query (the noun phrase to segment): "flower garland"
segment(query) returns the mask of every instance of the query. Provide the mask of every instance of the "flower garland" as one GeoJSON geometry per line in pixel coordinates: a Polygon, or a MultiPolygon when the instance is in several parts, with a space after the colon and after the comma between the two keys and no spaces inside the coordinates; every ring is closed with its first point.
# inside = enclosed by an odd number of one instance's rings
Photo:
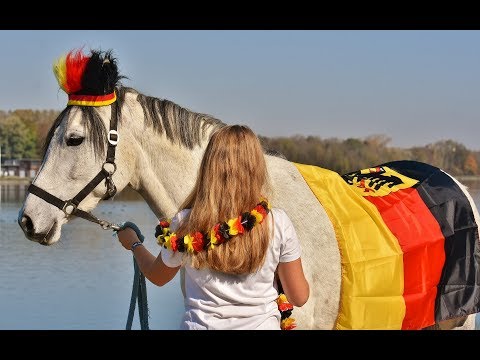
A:
{"type": "MultiPolygon", "coordinates": [[[[182,237],[178,237],[176,233],[172,233],[170,229],[171,220],[161,220],[156,227],[155,236],[159,245],[169,250],[181,252],[197,253],[203,250],[212,249],[216,246],[226,242],[235,236],[240,235],[250,230],[256,225],[262,223],[271,209],[270,205],[266,199],[262,199],[251,212],[246,212],[235,218],[232,218],[227,221],[217,223],[208,233],[198,231],[186,235],[182,237]]],[[[276,301],[279,310],[281,314],[281,322],[280,326],[282,330],[290,330],[296,328],[295,319],[291,318],[293,307],[288,301],[284,293],[280,292],[279,296],[276,301]]]]}
{"type": "Polygon", "coordinates": [[[281,322],[280,326],[282,330],[291,330],[295,328],[296,328],[296,326],[295,319],[290,317],[293,310],[293,306],[288,302],[286,295],[282,292],[280,292],[280,293],[276,301],[277,301],[278,308],[281,314],[281,322]]]}
{"type": "Polygon", "coordinates": [[[205,233],[197,231],[186,235],[182,238],[178,237],[177,234],[170,231],[170,220],[166,220],[160,221],[156,228],[155,235],[158,244],[173,251],[196,253],[209,248],[212,249],[216,246],[226,242],[235,236],[251,230],[256,225],[262,223],[264,219],[270,211],[270,205],[267,200],[263,199],[250,212],[246,212],[225,222],[218,223],[209,231],[205,233]]]}

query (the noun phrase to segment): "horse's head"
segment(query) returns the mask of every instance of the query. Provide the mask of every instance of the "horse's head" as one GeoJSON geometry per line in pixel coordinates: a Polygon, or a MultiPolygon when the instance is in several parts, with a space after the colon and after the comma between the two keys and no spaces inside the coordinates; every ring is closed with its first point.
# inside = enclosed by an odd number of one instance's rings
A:
{"type": "Polygon", "coordinates": [[[123,150],[117,129],[117,122],[119,115],[119,107],[115,101],[116,97],[115,88],[120,78],[115,61],[109,52],[103,53],[92,51],[90,58],[80,53],[71,52],[54,65],[54,71],[61,86],[69,95],[68,105],[60,114],[52,126],[45,142],[45,152],[39,172],[33,181],[18,217],[18,222],[27,238],[43,245],[51,245],[59,240],[62,226],[74,215],[83,217],[98,204],[100,200],[113,196],[116,191],[121,191],[128,183],[128,173],[123,150]]]}

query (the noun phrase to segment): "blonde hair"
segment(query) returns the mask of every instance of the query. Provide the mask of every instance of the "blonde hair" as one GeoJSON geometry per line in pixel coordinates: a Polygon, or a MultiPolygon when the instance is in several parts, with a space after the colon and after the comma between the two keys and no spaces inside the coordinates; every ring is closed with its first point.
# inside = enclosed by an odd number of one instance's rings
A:
{"type": "MultiPolygon", "coordinates": [[[[245,212],[251,211],[262,198],[270,196],[270,190],[268,174],[263,149],[259,139],[249,127],[241,125],[228,125],[214,132],[208,144],[201,162],[197,179],[194,188],[182,205],[180,209],[191,208],[190,214],[180,225],[176,232],[180,238],[196,231],[207,232],[217,223],[236,217],[245,212]]],[[[235,237],[214,248],[191,254],[191,265],[196,268],[210,268],[224,273],[235,274],[245,274],[254,272],[260,268],[264,263],[270,239],[269,224],[269,216],[260,224],[255,225],[253,229],[235,237]]]]}

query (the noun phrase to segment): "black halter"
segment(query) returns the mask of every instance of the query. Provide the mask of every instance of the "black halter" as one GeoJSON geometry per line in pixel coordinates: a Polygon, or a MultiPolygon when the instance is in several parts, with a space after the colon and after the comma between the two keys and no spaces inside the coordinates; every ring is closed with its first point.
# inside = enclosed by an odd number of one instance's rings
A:
{"type": "Polygon", "coordinates": [[[100,225],[105,229],[111,229],[118,230],[119,226],[97,218],[90,213],[78,208],[81,201],[101,182],[105,179],[106,191],[103,200],[109,199],[116,194],[117,190],[111,176],[116,172],[115,155],[115,151],[119,138],[117,127],[118,120],[117,115],[117,102],[112,104],[110,125],[110,129],[107,136],[108,142],[108,146],[106,159],[102,166],[102,168],[96,176],[76,195],[72,198],[66,201],[62,200],[40,188],[32,183],[28,188],[28,192],[37,196],[60,209],[65,213],[67,217],[71,215],[77,216],[96,223],[100,225]]]}

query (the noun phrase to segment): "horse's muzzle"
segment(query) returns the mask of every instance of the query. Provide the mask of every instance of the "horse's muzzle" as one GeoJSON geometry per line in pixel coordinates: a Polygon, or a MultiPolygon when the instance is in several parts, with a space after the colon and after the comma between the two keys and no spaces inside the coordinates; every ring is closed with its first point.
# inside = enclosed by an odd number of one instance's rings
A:
{"type": "Polygon", "coordinates": [[[43,232],[39,233],[35,232],[35,228],[32,220],[27,214],[26,216],[23,212],[18,215],[18,223],[25,235],[29,240],[37,242],[42,245],[48,245],[48,241],[54,227],[53,225],[47,233],[43,232]]]}

